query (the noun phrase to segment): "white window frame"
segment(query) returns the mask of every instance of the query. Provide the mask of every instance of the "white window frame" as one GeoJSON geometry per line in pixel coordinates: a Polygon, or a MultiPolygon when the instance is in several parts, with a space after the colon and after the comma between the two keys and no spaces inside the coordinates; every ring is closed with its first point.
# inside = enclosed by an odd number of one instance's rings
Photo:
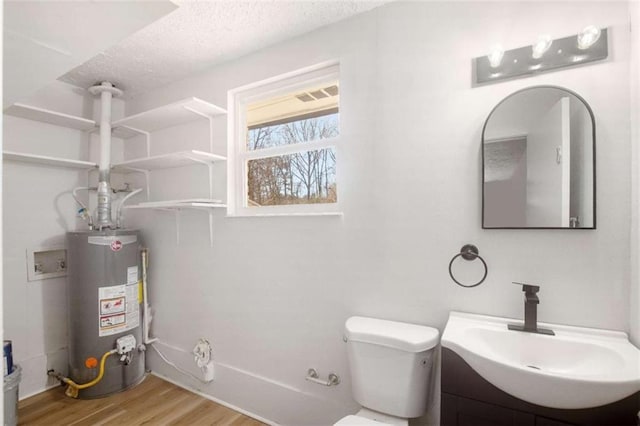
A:
{"type": "Polygon", "coordinates": [[[257,150],[247,150],[246,143],[247,136],[246,113],[246,106],[252,103],[286,94],[318,84],[328,83],[339,79],[339,62],[334,62],[320,64],[230,90],[228,94],[227,201],[227,216],[329,215],[340,214],[340,191],[339,150],[340,132],[336,137],[257,150]],[[314,150],[318,150],[332,147],[336,154],[336,181],[337,203],[295,204],[273,206],[247,207],[247,161],[314,150]]]}

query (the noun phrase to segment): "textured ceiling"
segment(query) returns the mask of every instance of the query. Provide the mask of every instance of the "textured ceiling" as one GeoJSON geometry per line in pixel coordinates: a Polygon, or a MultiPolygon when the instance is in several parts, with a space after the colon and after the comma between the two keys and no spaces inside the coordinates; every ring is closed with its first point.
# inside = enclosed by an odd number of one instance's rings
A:
{"type": "Polygon", "coordinates": [[[2,47],[3,65],[3,108],[32,95],[39,89],[48,85],[62,74],[88,60],[101,51],[116,43],[176,9],[176,5],[166,0],[161,1],[128,3],[111,1],[92,2],[70,1],[13,1],[5,0],[1,6],[3,10],[3,43],[2,47]]]}
{"type": "Polygon", "coordinates": [[[285,0],[234,0],[198,1],[174,0],[180,7],[175,11],[137,32],[60,77],[62,81],[85,88],[89,87],[100,81],[110,81],[125,91],[125,97],[130,97],[184,78],[212,66],[232,59],[380,6],[390,0],[370,1],[361,0],[323,1],[285,0]]]}

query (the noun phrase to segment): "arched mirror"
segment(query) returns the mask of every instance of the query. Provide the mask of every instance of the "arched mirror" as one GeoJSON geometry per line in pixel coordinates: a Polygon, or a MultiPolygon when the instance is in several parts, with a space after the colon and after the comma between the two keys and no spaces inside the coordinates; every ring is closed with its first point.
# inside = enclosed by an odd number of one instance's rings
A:
{"type": "Polygon", "coordinates": [[[537,86],[518,91],[505,98],[493,109],[485,123],[482,136],[483,156],[483,197],[482,228],[569,228],[596,229],[595,206],[595,125],[593,113],[585,100],[574,92],[559,87],[547,86],[537,86]]]}

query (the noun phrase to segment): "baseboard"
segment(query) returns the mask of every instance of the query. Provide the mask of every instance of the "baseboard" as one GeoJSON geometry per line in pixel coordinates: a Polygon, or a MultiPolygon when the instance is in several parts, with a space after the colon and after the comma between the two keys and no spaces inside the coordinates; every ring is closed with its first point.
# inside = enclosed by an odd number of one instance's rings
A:
{"type": "Polygon", "coordinates": [[[175,385],[181,388],[207,399],[252,418],[266,424],[273,426],[281,426],[277,423],[265,418],[217,398],[179,382],[165,375],[159,373],[155,371],[151,371],[151,374],[175,385]]]}
{"type": "MultiPolygon", "coordinates": [[[[214,381],[205,384],[179,372],[162,360],[154,350],[147,350],[147,366],[154,374],[190,391],[271,425],[314,426],[332,424],[344,416],[356,412],[359,406],[352,401],[348,388],[319,386],[304,379],[304,371],[296,383],[287,383],[239,367],[214,360],[214,381]]],[[[193,356],[190,352],[173,345],[157,341],[166,358],[181,368],[196,376],[201,374],[194,362],[193,356]]]]}
{"type": "Polygon", "coordinates": [[[28,358],[14,359],[14,362],[22,367],[22,372],[19,387],[19,401],[54,388],[59,385],[59,382],[53,378],[47,376],[47,370],[53,369],[63,374],[67,374],[67,362],[68,356],[66,347],[42,354],[38,354],[28,358]]]}
{"type": "Polygon", "coordinates": [[[62,385],[58,383],[59,384],[54,384],[45,386],[43,389],[36,390],[27,394],[21,395],[19,399],[20,401],[39,394],[55,388],[57,387],[61,387],[62,385]]]}

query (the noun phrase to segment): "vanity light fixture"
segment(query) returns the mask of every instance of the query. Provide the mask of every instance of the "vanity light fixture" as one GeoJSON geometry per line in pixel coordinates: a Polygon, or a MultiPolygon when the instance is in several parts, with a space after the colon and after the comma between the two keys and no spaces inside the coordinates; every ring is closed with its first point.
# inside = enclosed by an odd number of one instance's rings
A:
{"type": "Polygon", "coordinates": [[[504,56],[504,50],[501,45],[496,45],[491,48],[489,55],[487,56],[491,67],[496,68],[500,67],[502,60],[504,56]]]}
{"type": "Polygon", "coordinates": [[[578,34],[571,36],[552,40],[550,35],[541,35],[533,45],[526,46],[505,51],[499,46],[492,47],[488,55],[474,58],[473,64],[475,79],[473,86],[549,71],[606,59],[608,55],[608,36],[607,28],[600,29],[594,26],[588,26],[578,34]]]}
{"type": "Polygon", "coordinates": [[[536,59],[540,59],[544,54],[544,53],[548,51],[552,44],[552,40],[550,35],[540,35],[537,41],[532,47],[532,58],[536,59]]]}
{"type": "Polygon", "coordinates": [[[597,42],[601,35],[601,30],[592,25],[586,27],[578,34],[577,39],[577,47],[581,50],[585,50],[589,48],[597,42]]]}

